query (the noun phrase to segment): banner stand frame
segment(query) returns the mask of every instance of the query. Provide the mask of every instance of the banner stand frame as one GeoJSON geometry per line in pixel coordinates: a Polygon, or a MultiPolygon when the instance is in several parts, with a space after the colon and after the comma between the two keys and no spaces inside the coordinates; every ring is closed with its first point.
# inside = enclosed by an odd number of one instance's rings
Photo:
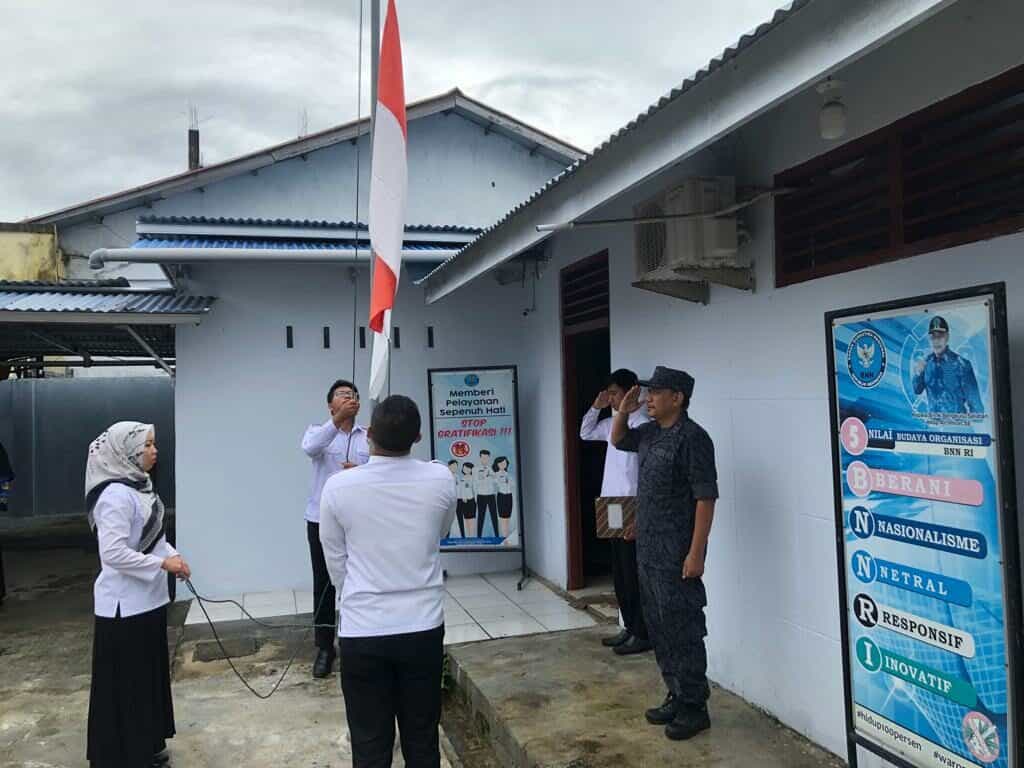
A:
{"type": "Polygon", "coordinates": [[[529,579],[526,556],[525,517],[525,493],[522,480],[522,470],[519,409],[518,365],[492,365],[490,366],[469,366],[429,368],[427,372],[427,384],[431,434],[430,447],[432,460],[438,460],[433,437],[435,431],[434,416],[433,375],[443,373],[464,373],[490,371],[512,371],[515,442],[516,473],[518,497],[518,523],[519,545],[514,549],[505,549],[494,547],[471,546],[442,549],[442,553],[485,553],[520,552],[520,578],[517,584],[517,591],[522,591],[524,585],[529,579]]]}
{"type": "Polygon", "coordinates": [[[836,526],[835,539],[837,560],[846,736],[849,768],[858,767],[857,746],[861,747],[900,768],[918,768],[914,764],[856,732],[854,720],[845,540],[845,512],[843,508],[842,453],[839,439],[840,423],[834,332],[836,322],[848,317],[878,314],[932,304],[940,304],[985,296],[992,296],[990,345],[993,403],[997,412],[993,414],[994,435],[998,440],[999,489],[1001,504],[999,512],[1005,615],[1006,637],[1008,713],[1008,765],[1012,768],[1024,768],[1024,731],[1013,723],[1024,707],[1024,635],[1022,628],[1022,594],[1021,547],[1015,474],[1014,447],[1005,282],[999,282],[898,300],[829,311],[824,316],[827,362],[832,476],[836,526]]]}

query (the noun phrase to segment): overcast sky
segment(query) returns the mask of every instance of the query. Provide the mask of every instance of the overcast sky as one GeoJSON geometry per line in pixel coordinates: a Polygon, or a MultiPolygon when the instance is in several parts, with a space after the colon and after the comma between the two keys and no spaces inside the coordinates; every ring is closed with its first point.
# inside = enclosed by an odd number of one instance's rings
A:
{"type": "MultiPolygon", "coordinates": [[[[297,136],[304,109],[312,132],[356,117],[359,0],[176,0],[172,3],[131,0],[0,0],[0,220],[18,220],[183,171],[187,164],[187,113],[189,102],[199,108],[203,162],[210,164],[297,136]]],[[[408,100],[418,100],[458,86],[470,95],[588,150],[770,15],[782,0],[398,0],[408,100]]],[[[365,0],[364,115],[369,102],[368,74],[369,0],[365,0]]]]}

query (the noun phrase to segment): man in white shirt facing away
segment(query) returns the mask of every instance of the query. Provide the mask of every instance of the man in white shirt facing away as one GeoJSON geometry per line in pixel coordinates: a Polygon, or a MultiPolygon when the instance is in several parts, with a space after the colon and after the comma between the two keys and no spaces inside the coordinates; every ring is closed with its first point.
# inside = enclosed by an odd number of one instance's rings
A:
{"type": "MultiPolygon", "coordinates": [[[[618,450],[610,441],[612,418],[600,419],[601,411],[610,406],[616,413],[625,394],[637,384],[638,377],[632,370],[620,369],[610,375],[605,389],[599,393],[592,406],[583,419],[580,434],[581,440],[607,442],[601,493],[601,497],[635,497],[637,493],[639,462],[638,454],[618,450]]],[[[619,655],[629,655],[648,651],[652,648],[643,615],[639,580],[635,539],[611,538],[613,574],[616,595],[625,628],[617,635],[605,638],[602,643],[619,655]]],[[[635,428],[650,420],[642,408],[629,416],[629,428],[635,428]]]]}
{"type": "Polygon", "coordinates": [[[335,591],[330,581],[320,542],[319,529],[321,492],[328,478],[337,473],[365,463],[370,459],[366,430],[355,423],[360,407],[359,393],[355,385],[345,380],[337,380],[329,389],[327,395],[329,418],[325,423],[308,426],[302,440],[302,449],[311,460],[313,467],[313,480],[305,511],[305,516],[313,575],[313,599],[316,646],[318,650],[313,667],[313,677],[322,678],[330,675],[335,657],[335,591]]]}
{"type": "Polygon", "coordinates": [[[369,432],[371,459],[365,466],[333,476],[327,482],[322,493],[320,535],[330,577],[341,597],[338,633],[341,662],[341,680],[350,735],[354,768],[374,768],[391,765],[397,719],[405,765],[409,768],[437,768],[440,764],[439,735],[444,626],[444,590],[439,541],[448,534],[454,520],[457,497],[454,478],[446,465],[411,458],[411,447],[420,440],[421,418],[416,404],[408,398],[397,394],[380,402],[374,411],[369,432]]]}

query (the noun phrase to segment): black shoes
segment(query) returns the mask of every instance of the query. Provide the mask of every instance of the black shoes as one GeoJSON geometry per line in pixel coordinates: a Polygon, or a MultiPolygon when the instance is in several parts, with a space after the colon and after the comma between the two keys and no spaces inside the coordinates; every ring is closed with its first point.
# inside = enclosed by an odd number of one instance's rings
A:
{"type": "Polygon", "coordinates": [[[680,708],[673,694],[669,693],[661,706],[655,708],[649,709],[645,712],[645,717],[648,722],[653,725],[667,725],[675,720],[677,714],[680,708]]]}
{"type": "Polygon", "coordinates": [[[314,678],[326,678],[331,674],[335,657],[333,650],[320,649],[314,662],[312,674],[314,678]]]}
{"type": "Polygon", "coordinates": [[[615,654],[623,656],[644,653],[650,651],[652,647],[651,643],[647,640],[642,640],[635,636],[630,636],[625,642],[613,648],[615,654]]]}
{"type": "Polygon", "coordinates": [[[170,754],[165,750],[154,755],[151,760],[150,764],[150,768],[162,768],[168,765],[170,760],[170,754]]]}
{"type": "Polygon", "coordinates": [[[631,636],[628,630],[622,629],[617,635],[604,638],[601,642],[604,647],[615,648],[621,645],[631,638],[631,636]]]}
{"type": "Polygon", "coordinates": [[[668,739],[676,741],[687,740],[710,728],[711,724],[708,711],[706,706],[696,707],[685,706],[680,708],[674,720],[665,726],[665,734],[668,739]]]}

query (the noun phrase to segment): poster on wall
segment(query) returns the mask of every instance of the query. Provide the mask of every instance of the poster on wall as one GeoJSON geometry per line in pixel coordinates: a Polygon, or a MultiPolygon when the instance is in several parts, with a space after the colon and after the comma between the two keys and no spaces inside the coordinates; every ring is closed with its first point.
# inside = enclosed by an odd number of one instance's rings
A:
{"type": "Polygon", "coordinates": [[[857,744],[899,765],[920,768],[1024,768],[1021,755],[1021,579],[1011,424],[1004,285],[998,284],[904,301],[832,312],[826,314],[840,595],[848,740],[853,767],[857,744]]]}
{"type": "Polygon", "coordinates": [[[455,479],[458,493],[457,515],[448,536],[442,540],[442,549],[465,551],[523,551],[521,463],[519,457],[517,371],[514,366],[450,369],[433,369],[428,372],[428,384],[430,396],[432,455],[434,459],[447,464],[455,479]]]}

